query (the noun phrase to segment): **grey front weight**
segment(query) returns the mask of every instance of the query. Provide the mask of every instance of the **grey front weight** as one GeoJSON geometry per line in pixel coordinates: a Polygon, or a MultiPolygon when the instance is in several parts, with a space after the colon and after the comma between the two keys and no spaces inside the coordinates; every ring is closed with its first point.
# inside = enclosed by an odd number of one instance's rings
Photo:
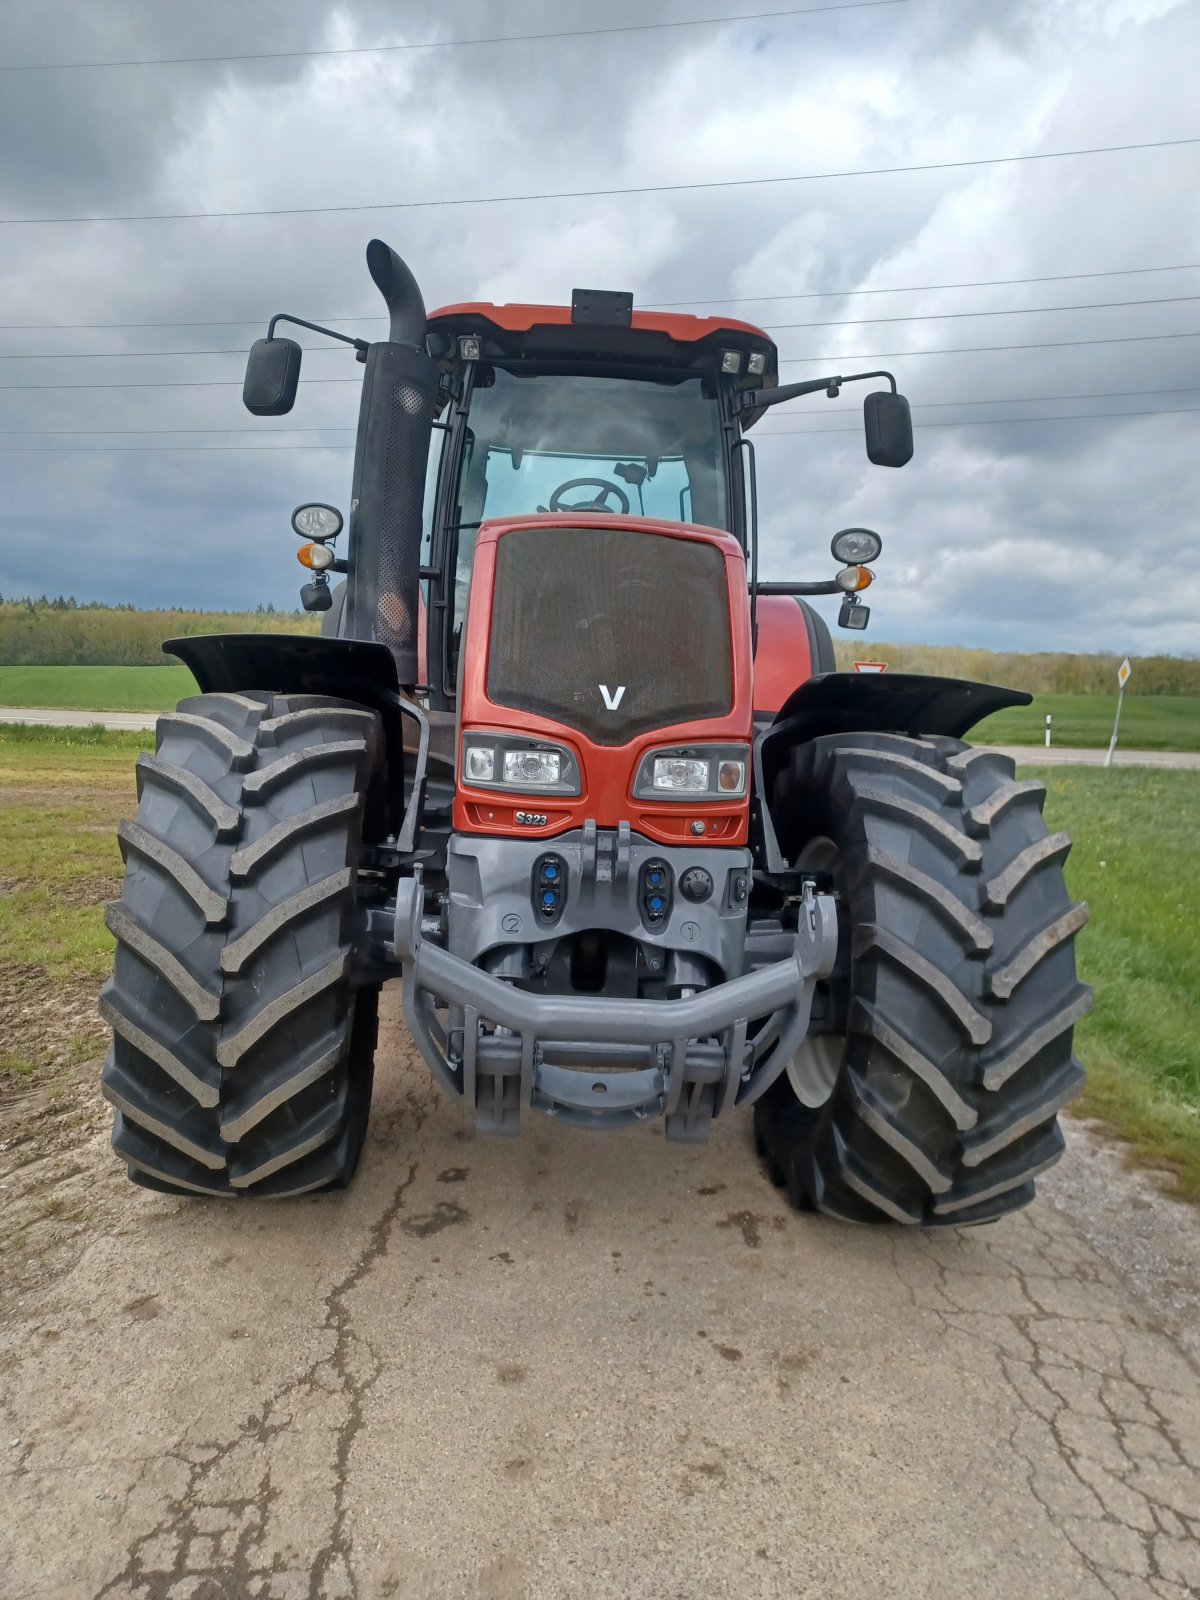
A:
{"type": "Polygon", "coordinates": [[[837,950],[837,917],[834,899],[805,886],[793,950],[789,956],[680,1000],[645,1000],[535,994],[515,987],[427,940],[422,933],[423,890],[419,873],[398,885],[395,922],[395,953],[401,965],[405,1019],[412,1036],[439,1084],[473,1104],[481,1132],[515,1133],[526,1106],[589,1128],[615,1127],[663,1114],[668,1139],[706,1141],[712,1119],[732,1104],[752,1104],[780,1074],[807,1033],[816,981],[832,972],[837,950]]]}

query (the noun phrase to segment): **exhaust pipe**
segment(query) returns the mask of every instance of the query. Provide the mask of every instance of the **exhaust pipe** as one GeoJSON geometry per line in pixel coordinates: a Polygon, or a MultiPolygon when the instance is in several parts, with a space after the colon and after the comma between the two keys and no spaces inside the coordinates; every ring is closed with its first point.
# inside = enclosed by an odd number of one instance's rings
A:
{"type": "Polygon", "coordinates": [[[352,637],[375,639],[388,645],[395,657],[400,685],[411,688],[417,681],[417,634],[420,553],[424,488],[439,373],[425,348],[426,311],[420,290],[407,264],[380,239],[367,245],[367,267],[389,310],[389,339],[372,344],[367,352],[357,435],[349,532],[350,579],[346,633],[352,637]]]}
{"type": "Polygon", "coordinates": [[[426,310],[420,289],[408,265],[382,240],[374,239],[367,245],[366,256],[368,269],[387,306],[390,317],[389,342],[416,346],[423,350],[426,330],[426,310]]]}

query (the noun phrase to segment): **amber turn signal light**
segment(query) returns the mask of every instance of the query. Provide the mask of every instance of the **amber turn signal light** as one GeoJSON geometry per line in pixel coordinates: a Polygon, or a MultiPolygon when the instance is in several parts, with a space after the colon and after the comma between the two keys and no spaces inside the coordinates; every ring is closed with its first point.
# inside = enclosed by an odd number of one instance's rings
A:
{"type": "Polygon", "coordinates": [[[335,558],[334,553],[321,543],[309,543],[300,546],[297,551],[297,559],[303,565],[313,571],[324,571],[331,566],[335,558]]]}
{"type": "Polygon", "coordinates": [[[874,574],[869,568],[861,566],[847,566],[837,574],[835,580],[842,591],[848,593],[858,592],[867,588],[874,580],[874,574]]]}

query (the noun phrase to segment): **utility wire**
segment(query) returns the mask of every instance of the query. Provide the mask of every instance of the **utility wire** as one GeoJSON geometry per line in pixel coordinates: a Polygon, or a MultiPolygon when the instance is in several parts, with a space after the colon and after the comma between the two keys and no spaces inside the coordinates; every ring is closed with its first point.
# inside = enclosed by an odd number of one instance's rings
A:
{"type": "Polygon", "coordinates": [[[909,0],[849,0],[845,3],[669,21],[512,35],[367,46],[157,58],[33,63],[0,66],[1,73],[104,69],[291,59],[330,58],[437,50],[632,33],[722,25],[733,22],[787,19],[797,16],[859,10],[909,3],[909,0]]]}
{"type": "Polygon", "coordinates": [[[643,185],[569,191],[550,191],[341,205],[166,213],[115,214],[98,216],[0,217],[0,226],[30,226],[55,224],[132,223],[181,220],[232,219],[321,215],[461,207],[748,188],[870,176],[893,175],[956,170],[1188,146],[1200,143],[1200,136],[1115,145],[860,169],[844,169],[794,175],[643,185]]]}
{"type": "MultiPolygon", "coordinates": [[[[797,364],[841,364],[898,357],[923,357],[953,354],[1072,347],[1087,347],[1138,342],[1157,342],[1200,337],[1200,330],[1162,334],[973,347],[950,347],[932,350],[911,350],[869,353],[846,353],[798,358],[780,358],[780,365],[797,364]]],[[[69,390],[217,387],[242,387],[242,379],[226,380],[200,380],[47,384],[0,384],[0,391],[30,392],[69,390]]],[[[307,378],[306,384],[361,384],[361,377],[340,378],[307,378]]]]}
{"type": "MultiPolygon", "coordinates": [[[[928,428],[948,428],[1015,425],[1097,419],[1127,418],[1200,413],[1200,405],[1192,407],[1105,412],[1070,413],[1037,417],[970,419],[924,423],[920,425],[921,430],[928,428]]],[[[829,428],[756,430],[756,437],[803,434],[812,435],[822,433],[861,432],[861,427],[837,427],[829,428]]]]}
{"type": "MultiPolygon", "coordinates": [[[[352,425],[324,425],[318,426],[261,428],[243,427],[72,429],[0,429],[0,437],[129,436],[232,434],[288,434],[322,432],[354,432],[352,425]]],[[[1184,394],[1200,394],[1200,386],[1126,391],[1106,391],[1020,397],[989,397],[982,399],[955,399],[917,403],[911,407],[912,411],[1003,404],[1027,404],[1184,394]]],[[[815,416],[822,414],[817,408],[789,408],[790,415],[815,416]]]]}
{"type": "Polygon", "coordinates": [[[933,320],[951,320],[979,317],[1011,316],[1097,309],[1184,303],[1200,300],[1200,295],[1181,296],[1109,302],[1075,303],[1056,306],[1028,307],[935,313],[775,324],[763,324],[763,330],[773,332],[804,328],[852,326],[933,320]]]}
{"type": "MultiPolygon", "coordinates": [[[[1192,263],[1105,271],[928,285],[793,292],[788,294],[733,297],[714,295],[706,299],[640,303],[635,309],[648,310],[775,302],[798,299],[847,298],[864,295],[897,294],[953,290],[981,287],[1014,286],[1168,272],[1200,270],[1200,263],[1192,263]]],[[[264,313],[252,318],[190,321],[96,322],[66,324],[0,323],[0,331],[97,331],[107,329],[138,329],[260,326],[268,319],[264,313]]],[[[388,321],[387,316],[370,312],[329,314],[312,319],[326,324],[388,321]]]]}
{"type": "Polygon", "coordinates": [[[780,365],[822,363],[839,363],[886,359],[897,357],[922,357],[952,354],[1074,347],[1085,347],[1136,342],[1153,342],[1200,337],[1200,331],[1183,331],[1156,335],[1127,336],[1080,340],[1053,341],[974,347],[949,347],[932,350],[910,350],[796,358],[780,357],[780,365]]]}
{"type": "MultiPolygon", "coordinates": [[[[1014,286],[1177,271],[1198,270],[1200,263],[1146,267],[992,280],[975,280],[954,283],[794,292],[782,294],[730,297],[715,295],[703,300],[689,300],[670,302],[645,302],[638,309],[667,309],[716,304],[725,305],[776,302],[785,300],[941,291],[983,287],[1014,286]]],[[[322,320],[331,321],[340,319],[328,318],[322,320]]]]}
{"type": "MultiPolygon", "coordinates": [[[[1200,300],[1200,295],[1179,296],[1111,302],[1075,303],[1053,306],[998,309],[964,312],[905,315],[892,317],[844,319],[763,325],[764,331],[773,332],[798,329],[868,325],[984,317],[1009,316],[1168,304],[1191,303],[1200,300]]],[[[246,355],[244,347],[229,348],[139,351],[120,350],[92,352],[44,352],[0,353],[0,360],[95,359],[123,359],[159,357],[246,355]]],[[[306,346],[306,353],[345,351],[345,345],[329,344],[306,346]]]]}
{"type": "MultiPolygon", "coordinates": [[[[322,432],[353,432],[355,427],[348,425],[261,428],[253,427],[235,427],[225,428],[209,427],[86,429],[0,429],[0,436],[98,436],[187,434],[284,434],[322,432]]],[[[1149,391],[1162,393],[1199,391],[1166,391],[1149,391]]]]}
{"type": "MultiPolygon", "coordinates": [[[[129,447],[38,446],[28,447],[0,446],[0,453],[98,453],[112,455],[124,453],[168,453],[245,452],[352,451],[354,445],[314,444],[285,445],[200,445],[129,447]]],[[[979,427],[1102,419],[1125,418],[1200,413],[1200,406],[1182,408],[1148,409],[1135,411],[1072,413],[1030,418],[1000,418],[924,423],[920,428],[979,427]]],[[[839,427],[824,428],[763,430],[758,436],[861,432],[861,427],[839,427]]]]}

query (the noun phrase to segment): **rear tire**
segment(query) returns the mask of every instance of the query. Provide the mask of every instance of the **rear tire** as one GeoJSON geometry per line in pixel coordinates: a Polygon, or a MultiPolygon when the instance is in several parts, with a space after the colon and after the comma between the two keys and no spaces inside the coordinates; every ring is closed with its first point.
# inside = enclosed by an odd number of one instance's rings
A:
{"type": "Polygon", "coordinates": [[[358,1164],[370,1109],[378,990],[352,991],[351,939],[358,861],[368,794],[381,769],[382,735],[376,713],[326,698],[257,694],[198,695],[158,722],[157,754],[138,758],[138,816],[118,830],[126,868],[122,897],[107,908],[106,920],[117,941],[114,975],[101,993],[100,1010],[115,1032],[102,1075],[102,1092],[115,1108],[113,1144],[136,1184],[181,1194],[283,1196],[348,1185],[358,1164]]]}
{"type": "Polygon", "coordinates": [[[1045,791],[1037,782],[1015,782],[1011,759],[949,739],[855,734],[825,737],[798,748],[776,784],[770,813],[782,846],[795,861],[811,840],[833,841],[841,860],[837,877],[849,957],[834,973],[826,1025],[841,1036],[841,1060],[821,1100],[820,1079],[785,1071],[755,1107],[755,1139],[773,1180],[786,1188],[791,1204],[858,1222],[958,1225],[988,1221],[1033,1199],[1035,1177],[1059,1159],[1064,1145],[1056,1114],[1082,1088],[1083,1072],[1072,1054],[1073,1024],[1090,1008],[1091,991],[1077,981],[1073,942],[1088,913],[1068,897],[1061,869],[1070,840],[1047,833],[1041,814],[1045,791]],[[817,1087],[802,1105],[794,1084],[817,1087]]]}

